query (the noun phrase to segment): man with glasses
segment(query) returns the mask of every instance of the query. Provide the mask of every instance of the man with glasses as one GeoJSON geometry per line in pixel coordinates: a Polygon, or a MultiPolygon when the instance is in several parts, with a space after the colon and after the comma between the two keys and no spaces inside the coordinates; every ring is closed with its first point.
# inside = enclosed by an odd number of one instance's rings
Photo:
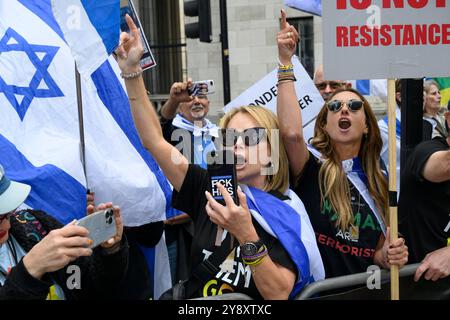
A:
{"type": "Polygon", "coordinates": [[[206,169],[206,154],[210,151],[214,150],[214,139],[217,135],[218,127],[205,118],[209,111],[210,103],[206,94],[202,89],[193,90],[194,84],[190,78],[185,82],[176,82],[171,86],[169,99],[162,107],[160,112],[161,116],[160,122],[162,126],[164,138],[173,145],[182,148],[183,155],[192,163],[197,164],[206,169]]]}
{"type": "Polygon", "coordinates": [[[328,101],[330,97],[335,91],[339,89],[343,89],[351,87],[351,84],[348,83],[342,80],[325,80],[324,78],[323,69],[323,65],[319,65],[319,66],[316,70],[314,76],[314,82],[317,88],[325,101],[326,102],[328,101]]]}
{"type": "MultiPolygon", "coordinates": [[[[113,298],[124,276],[128,263],[128,246],[126,240],[122,236],[123,227],[120,216],[120,210],[117,206],[113,208],[116,224],[117,232],[115,236],[95,249],[90,248],[92,241],[89,237],[87,229],[71,223],[65,226],[43,212],[36,210],[15,211],[27,198],[32,188],[28,185],[10,180],[5,174],[4,169],[0,165],[0,300],[19,300],[69,299],[67,300],[113,298]],[[79,275],[79,283],[74,283],[68,279],[75,273],[67,268],[71,266],[79,275]]],[[[101,205],[96,209],[101,210],[113,206],[109,203],[101,205]]],[[[94,211],[91,206],[90,213],[94,211]]]]}
{"type": "MultiPolygon", "coordinates": [[[[160,121],[164,138],[168,142],[177,147],[180,151],[191,163],[199,165],[204,168],[206,168],[207,153],[215,149],[214,144],[214,139],[217,135],[218,130],[217,126],[209,121],[206,117],[209,111],[210,102],[203,89],[199,87],[195,88],[192,79],[188,79],[188,81],[182,82],[176,82],[171,86],[169,99],[162,107],[160,111],[160,121]]],[[[165,230],[166,240],[171,268],[172,282],[174,284],[190,275],[190,271],[187,267],[190,263],[189,251],[192,240],[193,226],[189,217],[186,213],[182,213],[165,221],[165,230]]]]}

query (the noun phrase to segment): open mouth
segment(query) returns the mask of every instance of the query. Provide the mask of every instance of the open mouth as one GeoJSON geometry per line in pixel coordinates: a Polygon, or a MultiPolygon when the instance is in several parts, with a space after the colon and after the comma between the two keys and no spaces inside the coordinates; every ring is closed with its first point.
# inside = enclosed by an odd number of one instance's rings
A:
{"type": "Polygon", "coordinates": [[[351,123],[349,119],[343,118],[339,120],[338,125],[340,129],[345,130],[349,129],[351,127],[351,123]]]}

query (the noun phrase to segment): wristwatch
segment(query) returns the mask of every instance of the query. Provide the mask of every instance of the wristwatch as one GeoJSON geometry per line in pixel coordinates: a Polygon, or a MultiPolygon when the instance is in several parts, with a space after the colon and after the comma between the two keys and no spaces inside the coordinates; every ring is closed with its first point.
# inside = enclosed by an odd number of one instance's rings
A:
{"type": "Polygon", "coordinates": [[[264,244],[261,239],[259,239],[255,242],[247,242],[243,244],[240,246],[241,254],[244,257],[250,257],[256,255],[261,249],[264,245],[264,244]]]}

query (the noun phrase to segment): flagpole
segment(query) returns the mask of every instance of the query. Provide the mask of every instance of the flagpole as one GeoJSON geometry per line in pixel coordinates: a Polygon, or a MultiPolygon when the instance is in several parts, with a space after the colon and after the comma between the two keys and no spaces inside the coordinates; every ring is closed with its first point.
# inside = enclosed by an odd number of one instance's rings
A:
{"type": "MultiPolygon", "coordinates": [[[[398,233],[397,201],[397,187],[396,166],[397,168],[396,159],[396,111],[395,88],[395,79],[388,79],[388,121],[389,151],[389,212],[390,238],[393,243],[396,239],[397,241],[398,233]]],[[[391,265],[390,271],[391,277],[391,300],[399,300],[399,269],[397,265],[391,265]]]]}
{"type": "Polygon", "coordinates": [[[83,107],[82,100],[81,79],[80,74],[77,69],[76,64],[75,65],[75,72],[76,86],[77,98],[78,114],[78,118],[80,138],[80,156],[86,181],[86,186],[88,195],[90,193],[87,176],[86,164],[85,149],[85,141],[84,128],[83,107]]]}

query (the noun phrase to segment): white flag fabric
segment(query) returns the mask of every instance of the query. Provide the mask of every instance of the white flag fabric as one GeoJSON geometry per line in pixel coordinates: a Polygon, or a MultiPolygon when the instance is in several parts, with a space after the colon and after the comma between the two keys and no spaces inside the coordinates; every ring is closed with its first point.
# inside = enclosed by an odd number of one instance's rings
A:
{"type": "Polygon", "coordinates": [[[361,94],[369,96],[377,96],[383,101],[387,103],[387,79],[373,79],[369,80],[355,80],[349,81],[352,85],[352,87],[359,91],[361,94]]]}
{"type": "MultiPolygon", "coordinates": [[[[10,178],[32,185],[32,190],[26,204],[33,208],[45,210],[63,223],[85,216],[86,200],[86,181],[80,159],[80,148],[74,62],[61,30],[53,17],[50,0],[2,0],[0,4],[0,143],[0,161],[10,178]]],[[[150,154],[143,147],[135,129],[126,94],[117,76],[117,66],[114,61],[107,61],[82,83],[86,153],[87,176],[90,188],[96,195],[96,202],[112,201],[121,207],[124,225],[136,226],[165,219],[171,212],[171,187],[150,154]]]]}
{"type": "Polygon", "coordinates": [[[80,73],[88,76],[102,64],[119,44],[120,26],[120,0],[97,0],[93,1],[83,0],[52,0],[52,8],[57,21],[71,50],[77,64],[77,67],[80,73]]]}
{"type": "MultiPolygon", "coordinates": [[[[324,104],[324,101],[316,87],[297,57],[293,57],[292,62],[294,66],[294,73],[297,80],[295,85],[299,106],[302,110],[303,132],[306,143],[313,136],[314,132],[315,120],[317,116],[324,104]]],[[[233,108],[249,105],[261,106],[269,109],[276,114],[277,112],[277,68],[271,72],[225,106],[223,111],[226,113],[233,108]]]]}

